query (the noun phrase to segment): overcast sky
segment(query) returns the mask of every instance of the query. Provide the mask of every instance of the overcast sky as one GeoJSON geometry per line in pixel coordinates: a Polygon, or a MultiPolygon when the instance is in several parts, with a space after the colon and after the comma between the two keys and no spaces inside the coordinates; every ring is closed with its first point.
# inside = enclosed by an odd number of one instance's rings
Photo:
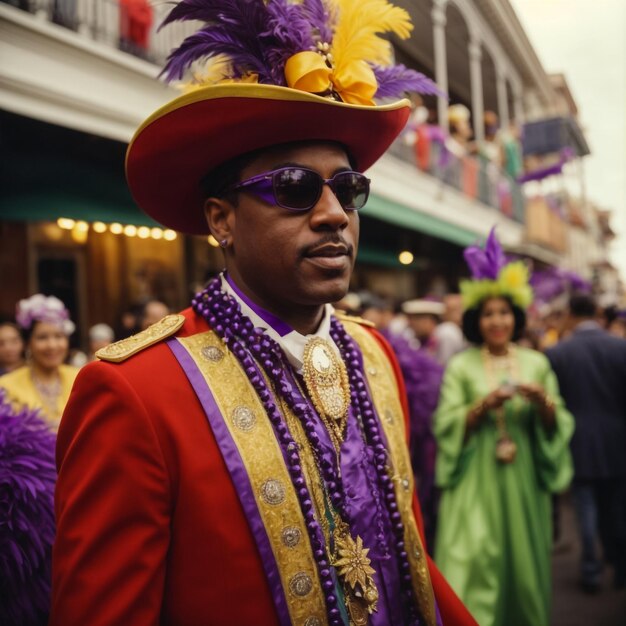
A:
{"type": "Polygon", "coordinates": [[[626,280],[626,0],[510,0],[546,71],[564,73],[579,109],[579,116],[592,153],[585,161],[588,198],[602,207],[613,211],[612,225],[618,236],[611,250],[612,259],[621,271],[622,278],[626,280]]]}

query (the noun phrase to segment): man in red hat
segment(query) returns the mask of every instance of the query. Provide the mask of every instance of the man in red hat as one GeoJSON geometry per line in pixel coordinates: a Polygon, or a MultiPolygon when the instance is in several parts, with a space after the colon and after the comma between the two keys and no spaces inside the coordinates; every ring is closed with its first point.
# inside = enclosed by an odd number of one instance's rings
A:
{"type": "Polygon", "coordinates": [[[370,181],[361,173],[379,158],[404,125],[409,112],[407,100],[376,107],[374,97],[390,97],[391,76],[404,80],[402,89],[429,86],[425,77],[384,61],[387,44],[374,33],[390,30],[408,36],[408,15],[383,0],[372,0],[372,23],[354,40],[354,18],[362,3],[341,2],[340,10],[327,11],[323,2],[292,3],[249,0],[223,2],[187,0],[174,7],[169,19],[205,19],[207,26],[172,53],[166,72],[176,77],[195,60],[230,53],[220,83],[197,88],[156,112],[138,131],[127,154],[127,179],[138,205],[163,224],[186,233],[212,233],[224,251],[225,271],[194,297],[191,308],[99,352],[100,361],[83,368],[60,427],[57,454],[59,474],[56,503],[58,529],[53,558],[52,624],[320,625],[475,624],[425,553],[406,437],[406,400],[397,364],[383,338],[361,321],[337,316],[330,304],[347,293],[358,244],[358,211],[367,201],[370,181]]]}

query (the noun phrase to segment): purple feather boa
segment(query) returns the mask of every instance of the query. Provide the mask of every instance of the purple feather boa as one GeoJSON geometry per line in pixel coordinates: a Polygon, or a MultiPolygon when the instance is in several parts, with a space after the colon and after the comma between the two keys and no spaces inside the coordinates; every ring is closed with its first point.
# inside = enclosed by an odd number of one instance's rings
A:
{"type": "Polygon", "coordinates": [[[434,359],[423,351],[411,346],[409,342],[403,337],[381,329],[381,333],[389,342],[398,360],[403,376],[406,388],[409,411],[410,427],[410,449],[412,466],[416,480],[418,497],[422,511],[428,545],[432,548],[436,523],[436,517],[438,502],[438,495],[435,485],[435,466],[437,445],[432,429],[432,418],[438,405],[444,368],[434,359]]]}
{"type": "Polygon", "coordinates": [[[0,390],[0,624],[19,624],[23,626],[46,624],[49,610],[51,586],[51,549],[55,533],[54,508],[53,500],[56,477],[54,454],[56,437],[39,417],[36,411],[25,408],[16,412],[0,390]]]}

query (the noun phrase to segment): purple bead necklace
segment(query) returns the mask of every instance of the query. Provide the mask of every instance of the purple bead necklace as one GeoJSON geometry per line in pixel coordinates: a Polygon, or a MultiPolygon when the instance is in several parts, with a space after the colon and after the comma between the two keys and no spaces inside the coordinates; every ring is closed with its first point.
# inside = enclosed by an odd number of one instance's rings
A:
{"type": "MultiPolygon", "coordinates": [[[[263,371],[281,398],[301,423],[307,438],[315,454],[331,504],[346,521],[344,492],[338,458],[336,465],[321,454],[319,436],[315,430],[315,419],[311,405],[298,397],[291,367],[279,345],[242,314],[238,303],[221,289],[221,280],[215,279],[191,300],[193,308],[221,338],[238,360],[260,399],[269,418],[281,447],[304,517],[325,598],[329,623],[333,626],[341,626],[343,622],[335,593],[335,584],[329,561],[322,529],[316,518],[312,497],[307,487],[297,442],[293,438],[264,378],[263,371]]],[[[346,365],[351,389],[351,404],[355,415],[359,417],[367,445],[373,450],[377,478],[389,516],[395,541],[395,550],[401,578],[404,607],[411,624],[419,624],[408,558],[404,543],[404,528],[399,511],[388,463],[388,453],[382,438],[376,415],[362,370],[360,352],[341,324],[333,317],[330,333],[337,346],[346,365]]]]}

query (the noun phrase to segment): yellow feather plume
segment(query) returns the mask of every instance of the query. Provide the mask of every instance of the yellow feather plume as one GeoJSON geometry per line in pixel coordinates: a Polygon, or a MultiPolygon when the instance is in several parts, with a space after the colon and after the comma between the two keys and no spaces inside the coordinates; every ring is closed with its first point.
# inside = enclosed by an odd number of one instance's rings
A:
{"type": "Polygon", "coordinates": [[[216,84],[223,81],[232,74],[232,66],[230,58],[227,55],[221,54],[210,59],[201,67],[195,67],[192,72],[191,79],[179,86],[183,93],[188,93],[209,85],[216,84]]]}
{"type": "Polygon", "coordinates": [[[401,8],[393,6],[386,0],[330,0],[330,4],[335,12],[337,19],[331,50],[335,71],[339,72],[353,61],[365,61],[388,66],[391,62],[391,48],[388,42],[378,35],[389,32],[394,33],[403,39],[408,38],[413,27],[408,12],[401,8]]]}

